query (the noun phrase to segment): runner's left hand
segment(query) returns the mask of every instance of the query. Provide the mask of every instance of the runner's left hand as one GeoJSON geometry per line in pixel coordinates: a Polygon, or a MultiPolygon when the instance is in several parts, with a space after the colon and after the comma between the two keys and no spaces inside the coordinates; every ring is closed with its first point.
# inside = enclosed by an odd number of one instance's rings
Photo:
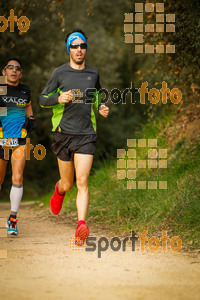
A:
{"type": "Polygon", "coordinates": [[[26,127],[27,133],[29,133],[34,130],[35,130],[35,121],[34,117],[30,116],[28,119],[26,127]]]}
{"type": "Polygon", "coordinates": [[[101,105],[99,109],[99,113],[104,117],[107,117],[109,112],[109,108],[107,106],[103,105],[101,105]]]}

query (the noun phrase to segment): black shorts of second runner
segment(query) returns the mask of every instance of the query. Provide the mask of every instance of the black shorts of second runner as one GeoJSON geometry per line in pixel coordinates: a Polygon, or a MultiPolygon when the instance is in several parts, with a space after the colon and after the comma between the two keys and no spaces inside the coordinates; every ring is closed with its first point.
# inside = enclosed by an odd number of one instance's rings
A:
{"type": "Polygon", "coordinates": [[[63,133],[55,132],[54,135],[54,142],[51,147],[51,148],[53,152],[60,160],[65,161],[73,161],[74,159],[74,153],[94,155],[96,146],[96,142],[97,138],[96,134],[84,135],[72,135],[63,133]]]}
{"type": "MultiPolygon", "coordinates": [[[[5,153],[6,149],[5,151],[4,149],[1,145],[0,148],[0,159],[2,159],[6,161],[9,161],[12,155],[13,147],[8,150],[9,152],[9,158],[7,159],[5,159],[5,153]]],[[[18,138],[18,142],[20,146],[25,145],[26,145],[26,138],[18,138]]]]}

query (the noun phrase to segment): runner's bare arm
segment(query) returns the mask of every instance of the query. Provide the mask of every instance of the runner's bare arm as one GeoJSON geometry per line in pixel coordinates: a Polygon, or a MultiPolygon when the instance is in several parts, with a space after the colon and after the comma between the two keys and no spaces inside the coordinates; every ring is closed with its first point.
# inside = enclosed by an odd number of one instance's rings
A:
{"type": "Polygon", "coordinates": [[[31,104],[30,104],[26,106],[26,113],[27,119],[29,117],[33,119],[33,112],[31,104]]]}

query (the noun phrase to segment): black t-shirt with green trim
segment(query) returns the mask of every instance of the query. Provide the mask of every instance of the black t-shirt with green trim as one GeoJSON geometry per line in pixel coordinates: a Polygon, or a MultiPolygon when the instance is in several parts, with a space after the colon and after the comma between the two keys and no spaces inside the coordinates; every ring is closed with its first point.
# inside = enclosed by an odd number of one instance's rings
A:
{"type": "Polygon", "coordinates": [[[64,133],[78,135],[95,134],[96,130],[96,121],[93,106],[94,103],[97,109],[100,104],[100,94],[99,92],[101,88],[99,81],[99,72],[94,68],[87,65],[82,70],[78,70],[71,68],[69,63],[67,63],[55,69],[47,83],[45,88],[41,94],[40,99],[40,105],[43,107],[52,107],[53,111],[52,124],[53,122],[53,131],[57,130],[64,133]],[[72,90],[74,95],[74,99],[68,103],[58,104],[58,98],[62,92],[66,92],[72,90]],[[87,89],[91,89],[92,92],[87,93],[87,89]]]}

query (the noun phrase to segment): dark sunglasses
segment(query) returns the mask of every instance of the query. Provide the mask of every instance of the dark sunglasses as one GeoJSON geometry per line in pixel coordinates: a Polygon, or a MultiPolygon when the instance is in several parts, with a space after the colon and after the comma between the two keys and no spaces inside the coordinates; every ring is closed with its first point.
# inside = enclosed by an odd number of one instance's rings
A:
{"type": "Polygon", "coordinates": [[[70,44],[70,48],[74,49],[78,49],[79,45],[81,48],[82,49],[86,49],[87,48],[87,44],[85,43],[82,43],[78,44],[70,44]]]}
{"type": "Polygon", "coordinates": [[[21,71],[22,69],[20,66],[8,65],[4,68],[7,69],[7,68],[11,70],[15,69],[17,71],[21,71]]]}

